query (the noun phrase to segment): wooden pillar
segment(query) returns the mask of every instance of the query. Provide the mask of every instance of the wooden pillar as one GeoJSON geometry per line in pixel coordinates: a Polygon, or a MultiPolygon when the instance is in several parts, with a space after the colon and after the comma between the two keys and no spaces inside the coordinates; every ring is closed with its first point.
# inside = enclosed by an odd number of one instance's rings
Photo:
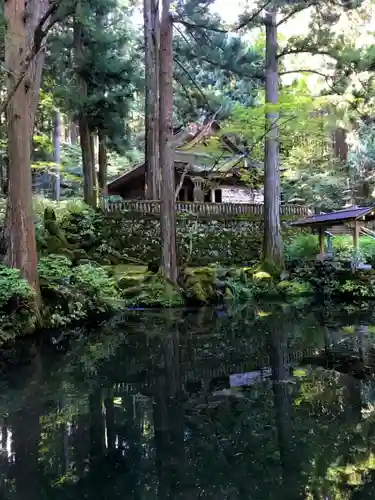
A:
{"type": "Polygon", "coordinates": [[[355,260],[357,261],[359,257],[359,243],[360,225],[360,221],[355,220],[354,222],[353,235],[353,240],[354,252],[355,260]]]}
{"type": "Polygon", "coordinates": [[[324,259],[325,249],[324,240],[324,236],[325,232],[323,227],[320,227],[319,230],[319,258],[322,262],[324,259]]]}
{"type": "Polygon", "coordinates": [[[193,192],[194,202],[204,202],[204,196],[203,183],[203,179],[199,178],[195,178],[197,179],[193,179],[194,187],[193,192]]]}

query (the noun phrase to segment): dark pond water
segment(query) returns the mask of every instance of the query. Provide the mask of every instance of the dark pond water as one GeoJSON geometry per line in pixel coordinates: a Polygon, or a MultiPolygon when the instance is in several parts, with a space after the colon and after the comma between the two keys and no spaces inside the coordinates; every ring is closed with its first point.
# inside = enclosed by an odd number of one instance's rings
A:
{"type": "Polygon", "coordinates": [[[74,335],[68,348],[62,335],[54,345],[24,345],[17,355],[23,364],[8,369],[16,352],[3,354],[2,364],[8,366],[0,381],[0,500],[67,500],[242,499],[375,499],[375,384],[372,380],[372,368],[375,364],[375,328],[363,316],[334,311],[337,317],[320,312],[300,312],[285,306],[259,306],[229,313],[215,310],[175,312],[134,312],[108,323],[84,336],[74,335]]]}

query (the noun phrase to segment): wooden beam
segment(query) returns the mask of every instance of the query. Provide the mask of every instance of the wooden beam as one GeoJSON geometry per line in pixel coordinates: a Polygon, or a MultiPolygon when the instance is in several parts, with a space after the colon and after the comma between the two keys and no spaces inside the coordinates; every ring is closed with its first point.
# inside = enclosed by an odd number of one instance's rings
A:
{"type": "Polygon", "coordinates": [[[354,221],[353,236],[353,243],[355,255],[355,259],[357,260],[359,253],[359,245],[360,225],[360,221],[356,220],[354,221]]]}

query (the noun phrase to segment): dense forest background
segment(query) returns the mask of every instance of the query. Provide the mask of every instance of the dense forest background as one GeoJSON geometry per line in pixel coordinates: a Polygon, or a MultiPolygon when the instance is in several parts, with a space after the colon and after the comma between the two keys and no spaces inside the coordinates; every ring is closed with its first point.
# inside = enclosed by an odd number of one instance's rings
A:
{"type": "MultiPolygon", "coordinates": [[[[369,29],[373,15],[373,4],[367,1],[355,10],[348,10],[332,2],[318,8],[299,6],[299,11],[279,25],[279,59],[280,93],[278,106],[283,200],[287,202],[296,199],[307,204],[328,209],[342,205],[354,196],[359,202],[371,196],[374,134],[371,112],[373,99],[373,38],[369,29]],[[305,30],[306,36],[297,35],[305,30]],[[343,200],[343,188],[347,194],[343,200]]],[[[32,168],[56,173],[56,162],[61,173],[61,197],[78,196],[83,192],[83,163],[79,137],[79,116],[84,113],[94,145],[96,171],[106,152],[110,180],[144,158],[144,102],[145,98],[144,39],[141,2],[122,0],[110,1],[92,0],[72,3],[70,12],[50,29],[46,50],[41,90],[33,137],[32,168]]],[[[229,26],[220,18],[214,1],[199,2],[193,1],[178,1],[175,6],[173,70],[174,124],[202,123],[207,115],[218,113],[217,118],[225,124],[224,132],[233,134],[239,144],[245,144],[251,157],[262,161],[264,154],[263,142],[265,102],[264,75],[265,36],[258,20],[246,21],[246,10],[236,25],[229,26]]],[[[1,166],[2,192],[6,195],[7,163],[7,132],[4,112],[1,130],[1,166]]],[[[246,172],[250,183],[263,183],[262,172],[246,172]]],[[[2,95],[6,93],[6,73],[3,67],[2,95]]],[[[4,23],[2,33],[4,41],[5,29],[4,23]]]]}

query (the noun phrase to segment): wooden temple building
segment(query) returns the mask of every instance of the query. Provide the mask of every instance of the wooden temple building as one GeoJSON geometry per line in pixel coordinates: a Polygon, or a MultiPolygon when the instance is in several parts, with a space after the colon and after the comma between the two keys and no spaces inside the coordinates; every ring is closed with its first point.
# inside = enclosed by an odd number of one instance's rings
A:
{"type": "MultiPolygon", "coordinates": [[[[206,124],[175,127],[172,143],[175,171],[175,184],[178,191],[176,201],[187,202],[199,202],[256,204],[263,203],[263,189],[250,189],[241,179],[241,170],[263,167],[250,159],[248,153],[241,148],[230,138],[220,132],[220,124],[214,120],[210,120],[206,124]]],[[[108,184],[108,196],[119,196],[126,200],[145,200],[145,163],[141,162],[125,173],[108,184]]]]}

